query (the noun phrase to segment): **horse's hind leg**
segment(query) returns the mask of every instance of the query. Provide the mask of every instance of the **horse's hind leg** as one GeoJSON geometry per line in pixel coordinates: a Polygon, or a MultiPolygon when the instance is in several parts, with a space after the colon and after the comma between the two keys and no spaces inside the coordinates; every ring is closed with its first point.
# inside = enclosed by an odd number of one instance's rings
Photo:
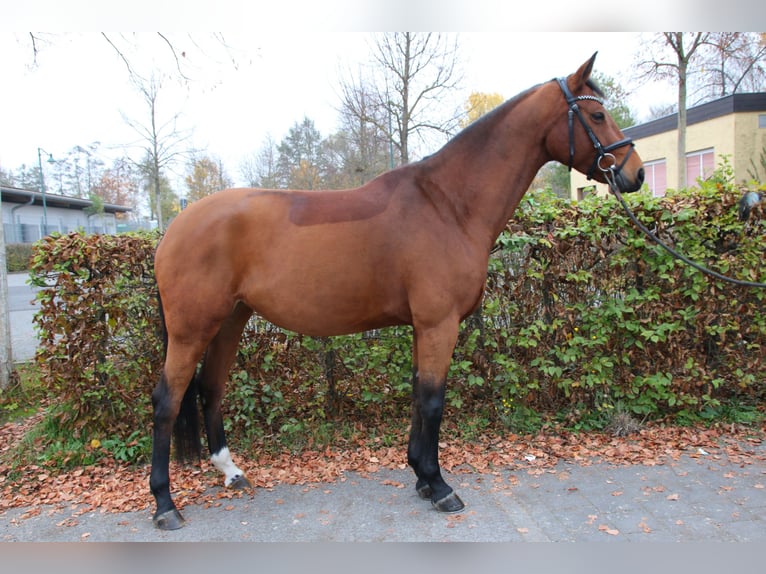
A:
{"type": "Polygon", "coordinates": [[[226,442],[221,409],[221,404],[230,367],[234,359],[243,330],[252,313],[252,309],[239,302],[232,313],[222,325],[219,331],[209,345],[202,366],[201,375],[199,379],[199,390],[211,459],[213,465],[225,475],[225,486],[240,489],[250,487],[250,483],[233,461],[226,442]]]}
{"type": "Polygon", "coordinates": [[[157,508],[153,519],[156,526],[164,530],[173,530],[181,527],[184,521],[172,500],[170,493],[169,464],[171,441],[174,423],[178,415],[183,398],[195,373],[197,363],[202,353],[202,349],[180,345],[171,339],[168,344],[166,359],[161,378],[152,395],[154,411],[153,446],[150,482],[150,489],[156,500],[157,508]]]}

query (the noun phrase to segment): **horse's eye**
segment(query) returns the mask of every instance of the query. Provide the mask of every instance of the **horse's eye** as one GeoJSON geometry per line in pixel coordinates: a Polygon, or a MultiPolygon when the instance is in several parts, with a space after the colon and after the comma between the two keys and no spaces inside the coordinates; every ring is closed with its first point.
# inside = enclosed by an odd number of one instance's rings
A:
{"type": "Polygon", "coordinates": [[[602,112],[596,112],[591,115],[591,116],[594,121],[600,122],[604,120],[606,115],[602,112]]]}

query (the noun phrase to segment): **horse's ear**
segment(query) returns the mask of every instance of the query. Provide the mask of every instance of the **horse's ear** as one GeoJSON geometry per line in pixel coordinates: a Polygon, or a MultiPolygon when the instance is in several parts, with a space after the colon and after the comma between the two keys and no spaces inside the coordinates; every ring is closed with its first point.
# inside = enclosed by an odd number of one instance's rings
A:
{"type": "Polygon", "coordinates": [[[578,92],[580,88],[584,87],[592,72],[594,63],[598,52],[595,52],[591,58],[583,64],[580,67],[573,75],[570,80],[570,87],[574,93],[578,92]]]}

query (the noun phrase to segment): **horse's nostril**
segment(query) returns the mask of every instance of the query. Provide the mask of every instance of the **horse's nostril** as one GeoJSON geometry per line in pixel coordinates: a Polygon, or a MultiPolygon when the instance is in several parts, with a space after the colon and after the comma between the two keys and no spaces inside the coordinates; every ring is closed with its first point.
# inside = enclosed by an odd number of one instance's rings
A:
{"type": "Polygon", "coordinates": [[[643,167],[642,167],[638,170],[637,175],[637,180],[639,185],[643,184],[645,176],[645,171],[643,167]]]}

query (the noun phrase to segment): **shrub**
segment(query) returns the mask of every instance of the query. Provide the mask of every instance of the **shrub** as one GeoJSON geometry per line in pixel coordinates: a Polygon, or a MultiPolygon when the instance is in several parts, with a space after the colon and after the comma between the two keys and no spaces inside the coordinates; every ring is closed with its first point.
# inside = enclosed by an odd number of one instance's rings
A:
{"type": "Polygon", "coordinates": [[[75,435],[127,438],[136,429],[145,428],[150,416],[150,392],[158,377],[161,347],[152,261],[157,238],[152,235],[87,235],[71,233],[64,236],[50,236],[38,243],[33,257],[30,277],[33,284],[41,289],[36,296],[41,308],[34,319],[41,339],[36,358],[42,376],[59,407],[54,411],[60,425],[69,427],[75,435]]]}
{"type": "Polygon", "coordinates": [[[6,265],[8,273],[28,271],[33,251],[33,244],[15,243],[6,245],[6,265]]]}
{"type": "MultiPolygon", "coordinates": [[[[509,427],[525,433],[554,418],[576,428],[606,427],[613,413],[640,418],[674,417],[681,421],[708,419],[734,405],[743,414],[765,398],[766,291],[735,286],[709,278],[675,260],[636,231],[614,199],[595,197],[573,204],[546,193],[528,194],[502,236],[492,257],[482,309],[463,323],[451,366],[447,398],[448,417],[476,430],[509,427]]],[[[102,438],[102,443],[120,445],[120,457],[135,456],[136,429],[145,429],[151,419],[150,392],[158,378],[162,357],[152,264],[156,235],[90,236],[71,234],[46,239],[37,246],[32,262],[32,276],[42,308],[36,319],[42,342],[37,358],[43,377],[58,406],[53,416],[80,436],[102,438]]],[[[338,417],[368,426],[406,420],[411,389],[411,328],[399,327],[338,338],[313,338],[285,332],[254,317],[246,329],[231,375],[224,407],[227,429],[242,441],[282,436],[305,439],[310,430],[325,429],[338,417]]],[[[673,194],[661,200],[637,193],[627,198],[640,220],[681,251],[720,272],[743,279],[764,281],[766,270],[763,254],[766,222],[757,219],[744,224],[736,219],[736,204],[742,192],[720,178],[701,185],[701,189],[673,194]]]]}
{"type": "MultiPolygon", "coordinates": [[[[485,308],[490,331],[498,336],[492,344],[496,359],[503,356],[508,366],[494,376],[506,397],[519,399],[529,407],[547,412],[575,406],[589,410],[612,409],[618,405],[636,414],[657,416],[701,411],[711,405],[733,399],[762,400],[766,368],[761,360],[766,342],[765,291],[712,280],[675,259],[632,227],[613,198],[592,198],[574,205],[543,194],[528,199],[501,239],[504,248],[490,277],[485,308]]],[[[665,241],[714,270],[742,279],[763,281],[766,273],[762,252],[766,224],[762,221],[744,225],[736,219],[736,204],[742,192],[717,180],[702,185],[701,189],[674,194],[661,200],[638,194],[628,198],[639,218],[665,241]]]]}

